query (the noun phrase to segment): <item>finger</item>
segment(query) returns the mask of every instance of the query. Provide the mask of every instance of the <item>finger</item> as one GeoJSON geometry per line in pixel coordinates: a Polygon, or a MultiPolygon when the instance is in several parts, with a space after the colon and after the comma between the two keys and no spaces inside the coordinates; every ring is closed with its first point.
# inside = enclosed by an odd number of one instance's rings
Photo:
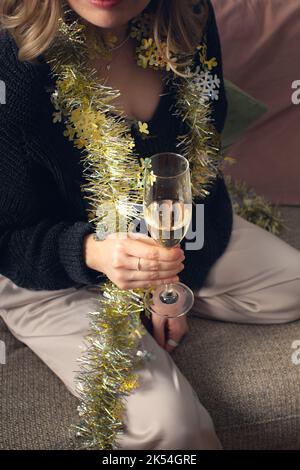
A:
{"type": "Polygon", "coordinates": [[[152,315],[153,335],[158,344],[163,348],[165,348],[165,344],[166,340],[165,335],[165,322],[166,320],[162,318],[152,314],[152,315]]]}
{"type": "Polygon", "coordinates": [[[120,232],[115,232],[111,233],[106,236],[106,239],[123,240],[121,239],[132,240],[139,240],[149,244],[153,246],[157,246],[157,242],[154,239],[143,233],[137,232],[128,232],[118,231],[120,232]]]}
{"type": "Polygon", "coordinates": [[[148,289],[152,287],[160,286],[160,285],[164,284],[168,284],[174,282],[178,282],[180,277],[176,276],[174,277],[166,279],[154,280],[145,281],[147,280],[135,281],[130,281],[124,280],[119,283],[121,289],[125,289],[127,290],[139,288],[148,289]]]}
{"type": "Polygon", "coordinates": [[[177,271],[172,270],[170,271],[154,271],[150,272],[150,271],[127,270],[126,270],[124,270],[122,275],[123,279],[127,280],[128,281],[153,281],[158,280],[162,281],[166,279],[170,279],[178,277],[177,275],[177,271]]]}
{"type": "Polygon", "coordinates": [[[110,233],[107,237],[107,238],[117,240],[138,240],[149,244],[147,245],[157,246],[157,242],[155,240],[144,233],[138,232],[113,232],[115,233],[110,233]]]}
{"type": "MultiPolygon", "coordinates": [[[[143,258],[140,258],[140,271],[170,271],[179,272],[184,269],[184,265],[182,262],[186,258],[183,256],[183,260],[167,262],[165,261],[161,261],[151,260],[143,258]]],[[[124,255],[123,264],[127,269],[137,270],[139,258],[134,256],[124,255]]]]}
{"type": "MultiPolygon", "coordinates": [[[[150,245],[158,247],[158,242],[148,235],[145,234],[141,232],[123,232],[119,231],[121,232],[115,232],[110,234],[105,238],[110,239],[127,239],[138,240],[149,244],[150,245]]],[[[177,244],[172,247],[172,249],[178,249],[182,250],[181,246],[179,241],[177,244]]]]}
{"type": "MultiPolygon", "coordinates": [[[[139,259],[138,257],[126,255],[126,254],[121,252],[112,262],[112,267],[119,270],[125,270],[141,272],[160,273],[159,277],[169,277],[176,275],[184,269],[184,265],[181,260],[173,262],[158,261],[154,261],[140,258],[140,270],[138,270],[139,259]]],[[[158,275],[154,275],[152,279],[157,279],[158,275]]],[[[134,277],[133,279],[138,279],[138,277],[134,277]]],[[[131,279],[130,275],[129,275],[128,279],[131,279]]],[[[183,256],[184,260],[186,258],[183,256]]]]}
{"type": "Polygon", "coordinates": [[[166,347],[167,351],[170,351],[177,347],[167,343],[168,339],[172,339],[178,343],[180,343],[188,331],[188,327],[186,323],[181,321],[177,319],[174,320],[176,321],[172,321],[172,319],[168,319],[168,321],[166,327],[167,330],[166,335],[166,347]]]}
{"type": "Polygon", "coordinates": [[[143,258],[150,260],[163,261],[177,261],[182,260],[184,254],[182,248],[174,248],[168,249],[163,247],[157,246],[151,246],[143,241],[139,240],[134,240],[125,240],[125,248],[127,255],[143,258]]]}
{"type": "MultiPolygon", "coordinates": [[[[143,233],[139,232],[128,232],[128,236],[129,238],[143,241],[151,245],[157,246],[157,241],[155,240],[151,237],[143,233]]],[[[181,250],[180,242],[177,243],[177,244],[172,247],[174,248],[180,248],[181,250]]]]}
{"type": "Polygon", "coordinates": [[[165,344],[165,348],[167,352],[170,352],[174,350],[177,346],[172,345],[168,343],[168,339],[167,337],[165,344]]]}
{"type": "Polygon", "coordinates": [[[145,234],[140,232],[128,232],[128,238],[136,240],[139,240],[149,244],[150,245],[157,246],[157,242],[152,238],[145,234]]]}

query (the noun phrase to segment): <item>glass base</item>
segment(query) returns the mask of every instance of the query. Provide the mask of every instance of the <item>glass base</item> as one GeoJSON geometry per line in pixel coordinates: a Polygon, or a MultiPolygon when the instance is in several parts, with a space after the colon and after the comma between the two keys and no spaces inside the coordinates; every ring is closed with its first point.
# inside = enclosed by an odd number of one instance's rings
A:
{"type": "Polygon", "coordinates": [[[194,296],[193,292],[189,287],[182,283],[172,283],[168,285],[168,289],[174,292],[176,296],[165,295],[166,286],[163,283],[161,286],[152,289],[147,292],[145,296],[145,307],[152,313],[162,317],[175,318],[186,314],[192,307],[194,303],[194,296]]]}

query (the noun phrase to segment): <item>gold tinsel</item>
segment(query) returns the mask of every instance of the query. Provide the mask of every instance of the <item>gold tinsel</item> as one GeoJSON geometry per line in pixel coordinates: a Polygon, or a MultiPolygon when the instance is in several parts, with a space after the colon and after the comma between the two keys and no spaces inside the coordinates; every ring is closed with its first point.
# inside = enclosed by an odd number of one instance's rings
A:
{"type": "Polygon", "coordinates": [[[231,199],[234,212],[250,222],[276,235],[280,235],[281,232],[284,226],[282,217],[279,208],[269,203],[263,196],[259,195],[244,182],[238,181],[233,181],[229,175],[225,175],[225,180],[231,199]]]}
{"type": "Polygon", "coordinates": [[[145,332],[140,320],[140,314],[144,308],[140,293],[132,291],[122,291],[111,283],[106,283],[98,289],[103,292],[103,296],[99,301],[99,310],[90,313],[90,333],[87,339],[89,349],[80,357],[81,368],[78,387],[81,397],[81,404],[79,408],[79,414],[82,419],[82,424],[77,427],[77,434],[85,438],[84,447],[94,449],[110,449],[117,448],[117,435],[124,429],[123,416],[125,409],[123,398],[130,394],[139,384],[139,379],[135,372],[143,362],[147,352],[138,350],[138,342],[145,332]]]}
{"type": "MultiPolygon", "coordinates": [[[[88,53],[91,43],[91,37],[87,37],[84,26],[76,22],[68,24],[61,20],[59,34],[47,54],[47,60],[51,67],[56,81],[56,90],[51,97],[55,108],[55,120],[64,117],[66,125],[65,135],[82,151],[86,182],[82,187],[91,206],[89,220],[95,224],[95,239],[103,239],[107,235],[120,229],[130,230],[130,224],[139,217],[135,204],[143,201],[143,168],[134,152],[134,142],[126,121],[113,104],[114,99],[119,96],[119,92],[103,85],[95,72],[88,65],[88,53]]],[[[125,398],[139,385],[138,367],[146,360],[151,360],[151,354],[139,349],[141,337],[146,331],[141,321],[140,314],[144,309],[144,291],[140,289],[122,291],[109,281],[99,286],[99,310],[90,313],[90,332],[86,339],[88,347],[80,359],[81,366],[78,378],[78,387],[81,399],[79,410],[81,422],[76,428],[78,433],[84,440],[83,447],[91,449],[117,449],[117,437],[124,429],[125,398]]],[[[194,196],[200,194],[206,196],[208,192],[207,185],[216,177],[219,163],[218,145],[214,143],[215,131],[210,122],[210,108],[208,103],[199,102],[199,93],[187,79],[181,78],[177,85],[178,97],[177,110],[188,123],[191,130],[181,141],[182,152],[191,163],[192,186],[194,196]]]]}
{"type": "MultiPolygon", "coordinates": [[[[66,120],[66,137],[73,141],[76,147],[84,150],[84,172],[87,182],[84,187],[91,206],[90,220],[96,225],[98,238],[104,238],[107,233],[118,231],[122,221],[126,225],[138,216],[133,203],[142,201],[141,168],[132,151],[134,142],[123,119],[113,117],[110,113],[115,111],[112,101],[118,96],[118,92],[102,85],[96,79],[93,70],[87,71],[85,61],[87,57],[82,27],[74,23],[69,26],[61,22],[60,35],[55,42],[53,48],[48,51],[47,59],[56,77],[56,91],[53,97],[56,110],[60,109],[66,120]],[[116,219],[117,227],[111,225],[116,219]],[[77,54],[81,54],[80,61],[77,54]]],[[[122,291],[108,281],[99,287],[99,311],[90,312],[90,332],[86,339],[89,346],[86,353],[80,358],[81,368],[78,378],[78,384],[81,400],[79,411],[82,421],[77,428],[77,435],[84,437],[84,448],[111,449],[117,446],[116,440],[117,433],[123,430],[122,416],[125,410],[124,398],[138,386],[138,375],[134,372],[147,354],[137,355],[140,338],[146,333],[139,315],[144,310],[142,290],[122,291]]]]}
{"type": "MultiPolygon", "coordinates": [[[[238,180],[233,180],[229,174],[224,177],[228,191],[230,195],[233,209],[235,213],[252,223],[270,232],[275,235],[280,235],[284,227],[284,224],[282,216],[278,206],[270,203],[265,197],[258,195],[254,189],[248,186],[245,182],[238,180]]],[[[237,162],[233,156],[225,155],[222,160],[222,172],[229,166],[233,165],[237,162]]]]}
{"type": "Polygon", "coordinates": [[[220,149],[221,143],[220,136],[211,122],[211,110],[209,102],[199,103],[199,92],[192,82],[188,79],[182,79],[176,84],[178,97],[176,114],[179,114],[188,125],[190,130],[187,134],[179,137],[179,143],[178,147],[182,155],[189,160],[191,171],[191,181],[193,197],[199,196],[204,197],[209,196],[209,187],[213,183],[221,168],[222,161],[220,157],[220,149]]]}

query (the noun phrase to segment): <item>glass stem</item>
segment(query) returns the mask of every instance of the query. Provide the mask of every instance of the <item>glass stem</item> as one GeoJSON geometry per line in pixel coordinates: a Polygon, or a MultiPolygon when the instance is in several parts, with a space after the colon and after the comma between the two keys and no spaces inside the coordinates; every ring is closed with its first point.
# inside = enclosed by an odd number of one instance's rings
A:
{"type": "Polygon", "coordinates": [[[165,284],[165,288],[162,293],[161,291],[160,297],[161,301],[166,304],[173,304],[177,302],[178,298],[178,294],[175,290],[171,288],[169,284],[165,284]]]}
{"type": "Polygon", "coordinates": [[[173,291],[171,287],[170,288],[170,284],[165,284],[165,287],[164,294],[169,294],[167,293],[171,294],[173,291]]]}

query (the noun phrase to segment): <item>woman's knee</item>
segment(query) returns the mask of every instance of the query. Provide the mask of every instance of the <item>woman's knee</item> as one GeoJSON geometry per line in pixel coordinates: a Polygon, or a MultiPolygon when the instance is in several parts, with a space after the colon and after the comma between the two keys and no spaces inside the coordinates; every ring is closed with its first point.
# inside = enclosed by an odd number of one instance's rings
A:
{"type": "Polygon", "coordinates": [[[198,422],[195,421],[195,417],[187,416],[181,423],[177,423],[177,427],[167,427],[163,426],[163,433],[164,437],[161,442],[162,448],[167,450],[171,449],[186,450],[222,450],[221,444],[217,436],[212,422],[208,423],[200,415],[198,418],[198,422]]]}
{"type": "Polygon", "coordinates": [[[163,395],[161,403],[155,407],[153,401],[147,404],[147,400],[145,399],[143,410],[144,416],[139,415],[136,420],[131,416],[129,419],[129,425],[118,442],[118,448],[123,449],[138,449],[177,450],[204,450],[214,449],[219,450],[222,448],[219,440],[215,432],[214,426],[210,416],[207,411],[196,398],[180,396],[170,390],[170,396],[164,401],[163,395]],[[145,422],[144,426],[141,426],[141,422],[145,422]]]}
{"type": "Polygon", "coordinates": [[[160,437],[159,448],[168,450],[175,449],[187,450],[198,449],[220,449],[221,445],[216,435],[212,419],[208,412],[200,402],[194,390],[190,384],[182,374],[178,373],[178,380],[179,384],[176,389],[173,383],[168,387],[161,391],[161,406],[152,411],[153,426],[157,429],[157,437],[160,437]]]}

